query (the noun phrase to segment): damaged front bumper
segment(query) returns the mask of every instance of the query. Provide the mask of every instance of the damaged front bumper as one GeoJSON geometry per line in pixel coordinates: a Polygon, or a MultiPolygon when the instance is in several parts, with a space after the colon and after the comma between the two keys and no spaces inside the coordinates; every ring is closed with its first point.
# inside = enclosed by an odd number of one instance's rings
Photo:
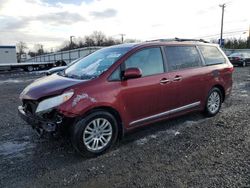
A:
{"type": "Polygon", "coordinates": [[[25,112],[25,108],[23,106],[19,106],[18,109],[18,113],[20,117],[30,125],[32,126],[32,128],[36,130],[39,136],[45,135],[43,134],[46,133],[50,133],[53,135],[54,135],[58,134],[59,126],[61,126],[62,122],[62,117],[60,116],[58,116],[58,119],[54,121],[50,120],[47,120],[42,118],[38,116],[35,116],[25,112]]]}

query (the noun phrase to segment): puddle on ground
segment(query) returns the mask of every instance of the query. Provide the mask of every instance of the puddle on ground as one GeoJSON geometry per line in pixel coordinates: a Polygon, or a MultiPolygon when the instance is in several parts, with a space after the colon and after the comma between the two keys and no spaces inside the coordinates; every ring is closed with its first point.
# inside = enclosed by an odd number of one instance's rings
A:
{"type": "Polygon", "coordinates": [[[178,130],[164,130],[166,131],[161,131],[156,134],[147,136],[138,140],[135,141],[135,144],[141,146],[139,145],[143,145],[145,144],[152,139],[157,139],[155,138],[159,137],[163,138],[163,134],[166,140],[167,139],[173,138],[173,137],[178,135],[181,134],[178,130]]]}
{"type": "Polygon", "coordinates": [[[242,90],[239,92],[243,93],[247,93],[247,91],[246,90],[242,90]]]}
{"type": "Polygon", "coordinates": [[[143,145],[147,143],[149,139],[146,137],[141,139],[140,139],[136,141],[136,144],[139,145],[143,145]]]}
{"type": "Polygon", "coordinates": [[[0,143],[0,156],[12,157],[21,156],[25,150],[29,149],[34,147],[34,145],[27,141],[22,142],[14,141],[7,141],[9,142],[0,143]]]}
{"type": "Polygon", "coordinates": [[[243,95],[239,95],[242,97],[248,97],[248,94],[241,94],[243,95]]]}
{"type": "Polygon", "coordinates": [[[6,80],[2,80],[1,79],[0,84],[11,83],[20,83],[33,81],[35,79],[28,79],[24,80],[18,79],[8,79],[6,80]]]}

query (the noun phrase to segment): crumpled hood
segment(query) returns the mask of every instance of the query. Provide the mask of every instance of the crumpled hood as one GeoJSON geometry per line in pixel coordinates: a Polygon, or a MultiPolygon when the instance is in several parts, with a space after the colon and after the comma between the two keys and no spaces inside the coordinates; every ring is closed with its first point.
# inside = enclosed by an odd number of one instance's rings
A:
{"type": "Polygon", "coordinates": [[[70,78],[60,76],[56,74],[53,74],[53,75],[40,78],[41,79],[36,80],[32,83],[26,87],[20,95],[20,99],[37,100],[41,98],[53,95],[58,95],[62,93],[64,89],[79,83],[84,82],[83,80],[72,79],[70,78]]]}

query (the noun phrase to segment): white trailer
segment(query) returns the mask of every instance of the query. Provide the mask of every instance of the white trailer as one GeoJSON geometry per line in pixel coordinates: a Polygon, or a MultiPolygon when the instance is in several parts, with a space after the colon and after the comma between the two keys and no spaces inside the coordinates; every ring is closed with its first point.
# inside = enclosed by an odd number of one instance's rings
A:
{"type": "Polygon", "coordinates": [[[34,57],[26,60],[25,63],[32,62],[52,62],[60,65],[66,65],[77,59],[81,58],[79,57],[84,57],[92,53],[97,50],[103,48],[101,47],[95,46],[97,47],[88,47],[76,49],[65,51],[50,53],[34,57]]]}
{"type": "MultiPolygon", "coordinates": [[[[28,71],[38,70],[51,68],[57,66],[62,66],[66,65],[75,60],[81,57],[84,57],[97,50],[103,48],[101,47],[85,47],[87,48],[83,48],[66,51],[51,53],[46,54],[38,56],[28,59],[25,61],[20,63],[16,63],[16,59],[15,60],[15,62],[8,61],[8,62],[3,61],[2,65],[0,62],[0,70],[5,70],[22,69],[28,71]]],[[[15,52],[15,58],[16,58],[16,50],[15,52]]],[[[1,60],[1,55],[0,58],[1,60]]]]}

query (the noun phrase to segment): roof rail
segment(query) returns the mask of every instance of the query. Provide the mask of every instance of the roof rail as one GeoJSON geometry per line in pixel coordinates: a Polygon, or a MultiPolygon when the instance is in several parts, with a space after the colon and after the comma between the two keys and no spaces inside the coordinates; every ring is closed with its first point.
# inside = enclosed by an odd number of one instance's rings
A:
{"type": "Polygon", "coordinates": [[[175,38],[171,38],[167,39],[159,39],[149,40],[145,42],[167,42],[176,41],[175,38]]]}
{"type": "Polygon", "coordinates": [[[210,42],[203,40],[205,39],[184,39],[175,37],[175,41],[183,42],[184,41],[190,41],[201,42],[208,43],[210,42]]]}
{"type": "Polygon", "coordinates": [[[203,40],[205,39],[185,39],[174,37],[176,38],[164,39],[158,39],[146,41],[147,42],[167,42],[176,41],[181,42],[190,41],[199,42],[208,43],[210,42],[203,40]]]}

